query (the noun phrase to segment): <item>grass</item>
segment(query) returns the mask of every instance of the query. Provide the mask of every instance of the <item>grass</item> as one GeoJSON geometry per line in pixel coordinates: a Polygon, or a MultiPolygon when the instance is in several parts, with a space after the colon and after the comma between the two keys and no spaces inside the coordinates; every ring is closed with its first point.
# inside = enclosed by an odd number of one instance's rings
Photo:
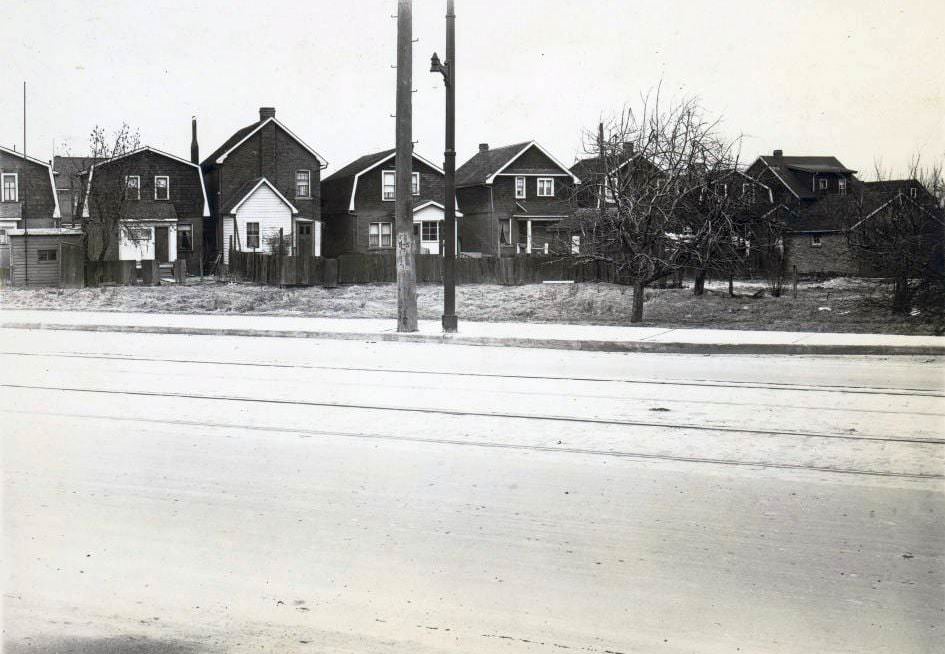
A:
{"type": "MultiPolygon", "coordinates": [[[[797,331],[920,334],[941,333],[941,326],[920,317],[895,318],[869,298],[887,291],[860,280],[840,278],[823,282],[800,283],[796,299],[789,290],[786,296],[752,298],[750,294],[764,287],[762,282],[736,282],[736,297],[728,297],[726,285],[708,283],[706,295],[695,298],[690,289],[647,289],[643,326],[797,331]]],[[[3,308],[146,312],[275,315],[348,318],[396,318],[396,287],[392,283],[348,286],[330,290],[317,287],[284,289],[247,284],[195,281],[184,286],[91,288],[58,292],[54,289],[3,289],[0,302],[3,308]]],[[[457,288],[457,311],[462,320],[485,321],[556,322],[583,324],[629,325],[632,291],[627,287],[608,284],[532,285],[518,286],[464,285],[457,288]]],[[[418,286],[418,310],[421,319],[439,319],[442,309],[442,290],[439,285],[423,284],[418,286]]]]}

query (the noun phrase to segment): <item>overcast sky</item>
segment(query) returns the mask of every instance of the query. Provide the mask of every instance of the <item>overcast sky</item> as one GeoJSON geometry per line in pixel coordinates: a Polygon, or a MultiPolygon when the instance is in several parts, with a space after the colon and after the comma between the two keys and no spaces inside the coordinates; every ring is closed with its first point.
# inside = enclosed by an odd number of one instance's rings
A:
{"type": "MultiPolygon", "coordinates": [[[[833,155],[868,178],[875,158],[900,171],[917,150],[927,158],[945,159],[945,3],[941,0],[752,1],[457,0],[457,145],[460,164],[473,154],[480,141],[496,146],[535,138],[569,165],[582,151],[582,134],[662,80],[665,93],[698,96],[709,112],[723,117],[726,132],[745,135],[741,156],[746,160],[780,147],[788,154],[833,155]]],[[[141,130],[143,142],[188,158],[191,115],[198,115],[201,153],[206,155],[235,130],[256,120],[259,105],[275,105],[279,118],[330,162],[329,172],[362,154],[394,146],[396,3],[392,0],[310,0],[295,2],[88,0],[61,2],[6,0],[4,11],[0,85],[0,143],[22,149],[22,81],[28,84],[28,150],[35,156],[87,152],[89,131],[97,123],[111,130],[125,121],[141,130]]],[[[428,73],[430,53],[444,51],[444,0],[414,1],[414,135],[418,154],[442,162],[444,92],[439,76],[428,73]]]]}

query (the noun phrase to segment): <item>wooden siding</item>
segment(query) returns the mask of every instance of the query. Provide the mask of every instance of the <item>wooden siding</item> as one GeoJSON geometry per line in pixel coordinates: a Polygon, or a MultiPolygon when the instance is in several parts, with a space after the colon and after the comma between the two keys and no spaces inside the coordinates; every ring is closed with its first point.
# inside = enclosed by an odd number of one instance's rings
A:
{"type": "Polygon", "coordinates": [[[10,242],[11,274],[13,286],[26,286],[28,274],[28,286],[55,286],[59,284],[60,258],[60,248],[81,247],[81,237],[72,235],[65,236],[47,235],[26,237],[20,236],[10,236],[10,242]],[[38,250],[55,250],[57,254],[57,260],[51,261],[38,261],[38,250]]]}
{"type": "MultiPolygon", "coordinates": [[[[229,216],[224,222],[224,242],[228,246],[232,234],[235,249],[244,251],[249,249],[246,245],[246,222],[257,222],[260,226],[259,248],[255,251],[269,253],[268,240],[278,235],[279,229],[283,229],[283,235],[287,238],[292,233],[293,225],[291,210],[269,187],[264,184],[257,188],[238,210],[235,217],[229,216]],[[234,234],[234,219],[236,223],[236,233],[234,234]]],[[[229,247],[224,252],[225,264],[229,261],[229,247]]]]}

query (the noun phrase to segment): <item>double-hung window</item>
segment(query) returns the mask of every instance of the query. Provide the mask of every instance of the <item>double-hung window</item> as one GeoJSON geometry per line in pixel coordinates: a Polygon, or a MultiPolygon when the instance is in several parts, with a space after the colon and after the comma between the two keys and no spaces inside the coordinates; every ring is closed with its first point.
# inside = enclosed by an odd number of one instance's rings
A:
{"type": "Polygon", "coordinates": [[[154,200],[169,200],[169,176],[154,176],[154,200]]]}
{"type": "Polygon", "coordinates": [[[917,198],[917,188],[912,186],[909,190],[910,193],[910,197],[914,199],[917,198]]]}
{"type": "Polygon", "coordinates": [[[537,180],[537,196],[542,197],[550,197],[554,196],[554,178],[548,177],[539,177],[537,180]]]}
{"type": "Polygon", "coordinates": [[[125,198],[132,200],[140,200],[140,176],[134,175],[125,176],[125,198]]]}
{"type": "Polygon", "coordinates": [[[260,224],[257,222],[246,222],[246,240],[247,248],[254,249],[258,249],[260,246],[260,224]]]}
{"type": "Polygon", "coordinates": [[[838,180],[838,191],[839,195],[846,195],[847,191],[847,180],[843,178],[838,180]]]}
{"type": "Polygon", "coordinates": [[[296,173],[296,183],[295,198],[307,198],[311,197],[311,184],[310,180],[311,176],[309,170],[298,170],[296,173]]]}
{"type": "Polygon", "coordinates": [[[821,191],[828,191],[828,183],[829,183],[827,178],[818,178],[817,182],[818,184],[818,189],[821,191]]]}
{"type": "MultiPolygon", "coordinates": [[[[396,198],[396,172],[392,170],[386,170],[382,172],[382,200],[387,201],[394,201],[396,198]]],[[[419,172],[412,172],[411,179],[411,194],[417,197],[420,193],[420,176],[419,172]]]]}
{"type": "Polygon", "coordinates": [[[515,176],[515,199],[526,199],[526,178],[523,176],[515,176]]]}
{"type": "Polygon", "coordinates": [[[392,247],[392,223],[386,222],[381,223],[370,223],[369,230],[369,248],[387,248],[392,247]]]}
{"type": "Polygon", "coordinates": [[[193,243],[192,224],[178,224],[177,231],[178,239],[178,243],[177,247],[178,251],[193,251],[193,243]]]}
{"type": "Polygon", "coordinates": [[[502,245],[511,245],[512,243],[511,237],[512,219],[500,219],[500,226],[501,232],[500,237],[502,245]]]}
{"type": "Polygon", "coordinates": [[[14,202],[18,201],[18,178],[17,173],[2,173],[2,201],[7,202],[14,202]]]}

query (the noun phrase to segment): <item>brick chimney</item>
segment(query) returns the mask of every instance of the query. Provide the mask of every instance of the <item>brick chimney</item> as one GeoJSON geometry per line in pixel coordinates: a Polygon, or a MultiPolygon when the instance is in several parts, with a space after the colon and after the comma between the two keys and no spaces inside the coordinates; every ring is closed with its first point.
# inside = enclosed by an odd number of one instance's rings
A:
{"type": "Polygon", "coordinates": [[[273,107],[259,107],[259,118],[261,122],[270,118],[274,118],[276,114],[276,109],[273,107]]]}
{"type": "Polygon", "coordinates": [[[195,164],[199,164],[199,146],[197,136],[197,124],[196,117],[192,116],[192,131],[191,154],[191,162],[195,164]]]}
{"type": "Polygon", "coordinates": [[[489,144],[487,143],[480,143],[479,146],[479,151],[481,152],[485,152],[489,150],[489,144]]]}
{"type": "Polygon", "coordinates": [[[773,151],[773,156],[778,158],[783,157],[783,150],[781,149],[776,149],[774,150],[773,151]]]}

